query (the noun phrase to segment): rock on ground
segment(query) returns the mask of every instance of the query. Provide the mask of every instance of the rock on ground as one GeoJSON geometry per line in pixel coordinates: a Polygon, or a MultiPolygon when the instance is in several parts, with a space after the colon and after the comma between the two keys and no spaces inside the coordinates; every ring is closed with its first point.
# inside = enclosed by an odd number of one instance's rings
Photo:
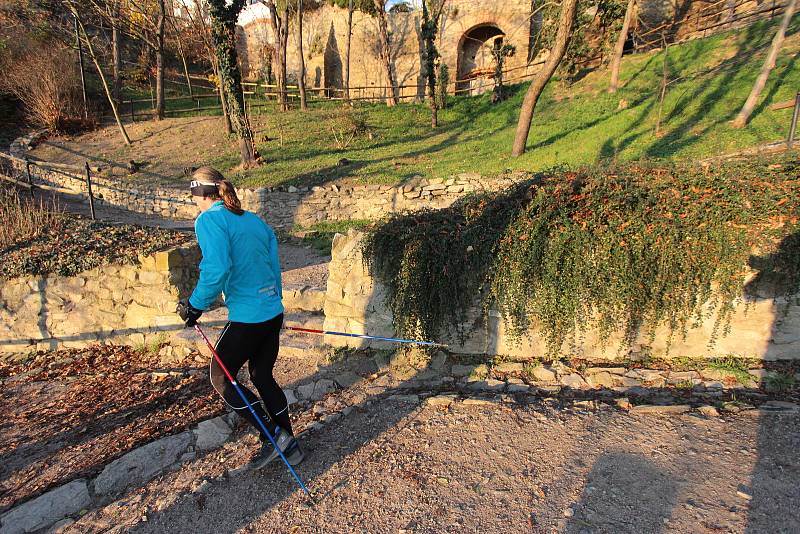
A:
{"type": "Polygon", "coordinates": [[[165,437],[135,450],[108,464],[95,480],[94,489],[98,495],[105,495],[121,491],[131,484],[139,484],[147,482],[152,477],[176,462],[187,449],[191,443],[191,432],[186,431],[180,434],[165,437]]]}
{"type": "Polygon", "coordinates": [[[0,534],[19,534],[36,531],[77,512],[89,506],[91,502],[86,481],[81,479],[68,483],[14,508],[0,517],[0,534]]]}

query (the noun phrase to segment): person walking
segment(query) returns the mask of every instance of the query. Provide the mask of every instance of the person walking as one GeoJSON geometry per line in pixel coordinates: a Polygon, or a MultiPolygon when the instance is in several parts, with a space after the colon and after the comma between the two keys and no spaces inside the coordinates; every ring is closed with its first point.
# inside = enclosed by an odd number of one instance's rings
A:
{"type": "MultiPolygon", "coordinates": [[[[201,212],[195,222],[195,231],[202,254],[199,279],[190,297],[179,302],[176,310],[187,328],[194,326],[202,314],[223,294],[229,320],[214,346],[224,364],[234,378],[246,362],[257,395],[243,386],[243,392],[291,465],[297,465],[303,460],[304,454],[292,431],[286,396],[273,377],[273,370],[279,351],[279,336],[283,321],[281,274],[276,236],[271,228],[254,213],[243,210],[232,184],[216,169],[204,165],[193,172],[190,188],[193,200],[201,212]]],[[[251,461],[251,467],[260,468],[280,456],[216,362],[213,358],[210,364],[210,379],[213,386],[231,408],[259,431],[262,447],[251,461]]]]}

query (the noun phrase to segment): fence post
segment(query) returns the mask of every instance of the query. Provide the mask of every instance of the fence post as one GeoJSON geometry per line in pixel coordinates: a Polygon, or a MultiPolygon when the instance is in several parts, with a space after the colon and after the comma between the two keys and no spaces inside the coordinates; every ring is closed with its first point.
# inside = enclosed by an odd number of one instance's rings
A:
{"type": "Polygon", "coordinates": [[[797,92],[795,99],[795,103],[790,128],[789,135],[787,141],[788,150],[792,148],[796,132],[798,117],[800,114],[800,92],[797,92]]]}
{"type": "Polygon", "coordinates": [[[92,220],[96,220],[95,214],[94,201],[91,183],[91,179],[90,168],[88,161],[85,162],[86,178],[90,210],[92,220]]]}
{"type": "Polygon", "coordinates": [[[130,109],[131,121],[134,122],[135,122],[135,112],[133,99],[131,99],[130,104],[130,109]]]}
{"type": "Polygon", "coordinates": [[[31,164],[28,158],[26,156],[25,160],[26,166],[26,174],[29,186],[29,192],[32,199],[34,198],[33,183],[30,167],[31,164]]]}

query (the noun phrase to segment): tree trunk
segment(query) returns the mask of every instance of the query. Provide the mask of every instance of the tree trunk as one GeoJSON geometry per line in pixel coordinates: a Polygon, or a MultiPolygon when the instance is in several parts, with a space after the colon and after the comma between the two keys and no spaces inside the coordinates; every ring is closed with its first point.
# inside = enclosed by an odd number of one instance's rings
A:
{"type": "Polygon", "coordinates": [[[298,82],[300,97],[300,105],[302,110],[307,110],[305,79],[306,74],[303,47],[303,13],[302,0],[298,0],[298,11],[297,15],[298,19],[298,41],[299,63],[299,69],[298,82]]]}
{"type": "Polygon", "coordinates": [[[243,168],[249,168],[257,164],[257,156],[254,144],[253,134],[246,116],[244,106],[244,99],[241,86],[241,75],[238,65],[235,30],[238,14],[243,6],[243,0],[236,0],[230,5],[226,5],[226,0],[208,0],[211,22],[211,34],[217,56],[219,73],[229,117],[241,141],[240,145],[243,168]]]}
{"type": "Polygon", "coordinates": [[[221,76],[217,65],[218,63],[215,57],[212,65],[214,73],[218,81],[217,88],[221,106],[226,134],[233,134],[233,129],[231,123],[230,117],[228,112],[226,100],[221,80],[221,76]]]}
{"type": "Polygon", "coordinates": [[[193,88],[190,76],[189,74],[187,62],[182,47],[182,43],[180,37],[180,32],[176,30],[175,34],[178,47],[178,51],[181,58],[185,77],[189,92],[190,99],[193,98],[193,88]]]}
{"type": "Polygon", "coordinates": [[[620,32],[614,49],[614,53],[611,64],[611,77],[608,92],[613,94],[617,91],[619,83],[619,71],[625,43],[627,40],[629,30],[637,8],[636,0],[629,0],[620,32]]]}
{"type": "Polygon", "coordinates": [[[164,86],[164,35],[166,16],[165,0],[159,0],[159,13],[157,21],[156,44],[156,93],[155,116],[157,120],[163,119],[165,115],[164,86]]]}
{"type": "Polygon", "coordinates": [[[131,141],[124,126],[121,121],[116,104],[104,74],[98,60],[91,42],[83,25],[78,16],[77,12],[73,7],[72,11],[80,27],[81,32],[87,45],[87,50],[94,64],[100,78],[117,124],[124,141],[126,145],[130,145],[131,141]]]}
{"type": "Polygon", "coordinates": [[[423,20],[421,31],[424,41],[425,46],[424,57],[424,75],[427,81],[429,106],[431,110],[431,125],[433,129],[438,127],[438,108],[436,100],[436,86],[435,63],[439,55],[435,45],[435,40],[438,29],[438,17],[440,12],[435,3],[432,7],[433,11],[433,17],[428,7],[428,0],[423,0],[422,8],[423,20]]]}
{"type": "Polygon", "coordinates": [[[771,71],[774,67],[779,52],[782,46],[785,36],[786,31],[793,15],[796,5],[796,0],[790,0],[786,7],[782,22],[778,30],[773,39],[771,47],[760,73],[742,109],[732,123],[732,127],[739,128],[744,127],[747,123],[754,109],[771,71]]]}
{"type": "Polygon", "coordinates": [[[563,0],[561,8],[557,33],[553,48],[543,68],[531,84],[525,96],[521,109],[512,152],[512,156],[521,156],[525,150],[534,110],[539,97],[558,66],[567,48],[575,20],[577,0],[563,0]]]}
{"type": "Polygon", "coordinates": [[[352,29],[352,22],[354,9],[353,0],[348,0],[348,7],[347,32],[345,47],[345,51],[344,92],[345,90],[344,96],[348,101],[350,98],[350,61],[351,51],[352,29]]]}
{"type": "Polygon", "coordinates": [[[390,92],[387,98],[387,106],[395,106],[398,102],[397,89],[392,70],[391,59],[391,51],[388,32],[388,25],[385,8],[385,4],[384,0],[374,0],[379,27],[380,47],[380,54],[388,83],[390,92]]]}
{"type": "Polygon", "coordinates": [[[283,18],[278,16],[277,9],[274,2],[270,0],[268,4],[271,15],[271,22],[276,42],[275,50],[276,76],[279,107],[281,111],[288,111],[287,78],[287,59],[288,25],[289,19],[288,0],[285,6],[283,18]]]}
{"type": "Polygon", "coordinates": [[[121,75],[120,33],[119,28],[119,13],[117,4],[115,2],[111,18],[112,32],[112,76],[113,80],[112,89],[112,94],[115,101],[119,103],[121,100],[121,86],[122,82],[121,75]]]}

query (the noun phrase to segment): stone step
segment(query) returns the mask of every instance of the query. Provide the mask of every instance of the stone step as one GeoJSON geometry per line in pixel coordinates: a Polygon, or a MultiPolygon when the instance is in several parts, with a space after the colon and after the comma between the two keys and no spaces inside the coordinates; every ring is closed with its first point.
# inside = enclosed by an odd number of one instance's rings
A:
{"type": "Polygon", "coordinates": [[[283,286],[283,304],[286,312],[299,311],[322,313],[324,306],[326,288],[308,285],[292,284],[288,284],[283,286]]]}
{"type": "Polygon", "coordinates": [[[280,346],[279,357],[300,358],[317,358],[324,355],[326,351],[321,344],[322,340],[322,336],[316,336],[307,338],[303,338],[292,336],[282,336],[280,346]],[[313,339],[317,337],[320,339],[313,339]]]}
{"type": "Polygon", "coordinates": [[[315,313],[309,313],[287,312],[284,316],[284,326],[298,327],[321,330],[324,324],[324,315],[315,313]]]}

